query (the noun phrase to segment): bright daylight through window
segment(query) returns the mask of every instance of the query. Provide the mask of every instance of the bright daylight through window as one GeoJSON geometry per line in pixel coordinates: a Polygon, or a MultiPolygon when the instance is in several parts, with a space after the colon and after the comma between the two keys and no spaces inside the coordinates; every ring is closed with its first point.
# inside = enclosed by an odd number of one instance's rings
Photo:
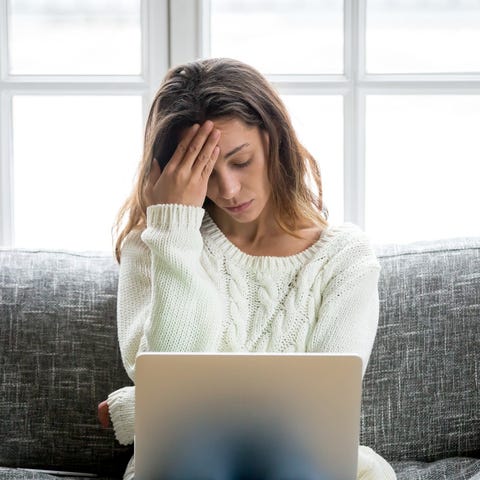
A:
{"type": "MultiPolygon", "coordinates": [[[[286,103],[299,136],[321,166],[325,199],[332,223],[350,221],[365,229],[375,242],[405,242],[444,237],[479,235],[480,227],[476,219],[480,196],[475,180],[480,177],[480,146],[476,129],[480,122],[480,0],[182,0],[198,29],[174,28],[186,19],[176,13],[174,0],[76,0],[2,0],[0,12],[1,178],[0,244],[8,246],[84,250],[111,250],[111,225],[120,206],[130,191],[141,150],[144,122],[152,97],[177,50],[208,57],[229,56],[250,63],[270,79],[286,103]]],[[[196,55],[188,53],[183,60],[194,60],[196,55]]]]}

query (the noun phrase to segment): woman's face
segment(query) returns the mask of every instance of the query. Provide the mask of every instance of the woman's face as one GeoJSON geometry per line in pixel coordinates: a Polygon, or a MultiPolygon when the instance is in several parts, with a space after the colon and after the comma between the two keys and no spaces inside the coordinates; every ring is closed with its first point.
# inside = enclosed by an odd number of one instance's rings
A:
{"type": "Polygon", "coordinates": [[[220,148],[220,153],[208,182],[207,196],[216,206],[234,220],[241,223],[255,221],[265,209],[270,198],[271,188],[267,173],[267,158],[268,138],[267,134],[256,127],[252,127],[237,119],[222,119],[214,120],[215,128],[220,130],[221,134],[218,144],[220,148]]]}

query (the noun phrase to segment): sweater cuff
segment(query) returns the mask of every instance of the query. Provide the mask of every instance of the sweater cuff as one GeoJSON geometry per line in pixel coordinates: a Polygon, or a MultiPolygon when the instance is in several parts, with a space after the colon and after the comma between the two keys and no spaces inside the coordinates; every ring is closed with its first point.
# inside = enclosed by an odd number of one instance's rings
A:
{"type": "Polygon", "coordinates": [[[183,229],[199,230],[202,222],[205,211],[204,209],[200,207],[175,204],[162,204],[147,207],[147,227],[159,228],[163,230],[183,229]]]}
{"type": "Polygon", "coordinates": [[[395,472],[388,462],[385,459],[368,447],[360,445],[358,452],[358,461],[357,480],[396,480],[396,476],[395,472]]]}
{"type": "Polygon", "coordinates": [[[118,442],[123,445],[127,445],[133,443],[134,439],[135,400],[135,386],[128,386],[113,392],[108,396],[107,403],[108,404],[110,417],[113,425],[115,436],[118,442]]]}

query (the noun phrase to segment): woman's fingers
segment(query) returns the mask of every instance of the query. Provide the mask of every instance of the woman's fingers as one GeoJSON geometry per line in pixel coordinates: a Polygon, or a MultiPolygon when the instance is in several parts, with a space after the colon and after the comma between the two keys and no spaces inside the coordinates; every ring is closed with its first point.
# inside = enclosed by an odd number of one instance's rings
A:
{"type": "Polygon", "coordinates": [[[201,127],[190,143],[185,154],[180,166],[185,167],[188,171],[192,170],[197,161],[199,160],[204,163],[209,159],[215,145],[211,146],[212,136],[214,126],[213,121],[207,120],[201,127]],[[210,155],[208,153],[208,149],[210,149],[210,155]]]}
{"type": "Polygon", "coordinates": [[[149,176],[149,182],[151,182],[153,186],[158,180],[161,174],[161,169],[159,164],[156,158],[154,158],[152,164],[149,176]]]}
{"type": "Polygon", "coordinates": [[[220,147],[219,146],[215,146],[211,156],[201,172],[202,178],[204,178],[207,183],[212,172],[219,155],[220,151],[220,147]]]}
{"type": "Polygon", "coordinates": [[[170,169],[178,171],[179,168],[183,168],[189,172],[197,167],[201,173],[205,166],[209,161],[217,144],[220,137],[220,131],[214,128],[214,123],[208,119],[202,126],[196,124],[189,128],[184,137],[178,145],[173,155],[168,164],[170,169]]]}
{"type": "Polygon", "coordinates": [[[173,155],[168,163],[172,169],[175,169],[184,162],[185,158],[190,154],[194,153],[195,149],[200,147],[198,138],[195,143],[192,143],[196,137],[197,133],[203,128],[205,131],[205,123],[201,128],[199,124],[195,124],[188,129],[183,139],[179,143],[175,150],[173,155]]]}
{"type": "Polygon", "coordinates": [[[183,137],[170,160],[162,171],[155,160],[152,164],[151,171],[145,186],[145,200],[147,205],[164,204],[169,203],[200,206],[204,203],[208,185],[208,180],[220,153],[218,143],[221,133],[218,129],[215,129],[212,121],[207,121],[201,127],[197,125],[192,127],[185,132],[183,137]]]}
{"type": "Polygon", "coordinates": [[[107,400],[105,400],[98,405],[98,418],[102,427],[107,428],[110,426],[109,410],[107,400]]]}
{"type": "Polygon", "coordinates": [[[145,187],[145,195],[148,203],[150,204],[153,191],[156,184],[161,174],[161,170],[157,160],[154,157],[145,187]]]}
{"type": "MultiPolygon", "coordinates": [[[[218,129],[213,129],[209,135],[203,147],[196,158],[192,166],[192,172],[204,175],[203,174],[205,168],[211,161],[213,155],[218,143],[221,133],[218,129]]],[[[218,153],[217,156],[218,159],[218,153]]]]}

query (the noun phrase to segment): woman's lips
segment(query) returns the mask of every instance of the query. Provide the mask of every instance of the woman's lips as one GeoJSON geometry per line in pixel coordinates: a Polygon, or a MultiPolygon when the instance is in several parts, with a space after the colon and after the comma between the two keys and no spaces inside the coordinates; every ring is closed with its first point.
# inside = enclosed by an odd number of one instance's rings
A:
{"type": "Polygon", "coordinates": [[[230,212],[235,213],[239,213],[244,211],[249,208],[249,207],[253,201],[254,200],[250,200],[250,201],[239,205],[234,207],[224,207],[230,212]]]}

